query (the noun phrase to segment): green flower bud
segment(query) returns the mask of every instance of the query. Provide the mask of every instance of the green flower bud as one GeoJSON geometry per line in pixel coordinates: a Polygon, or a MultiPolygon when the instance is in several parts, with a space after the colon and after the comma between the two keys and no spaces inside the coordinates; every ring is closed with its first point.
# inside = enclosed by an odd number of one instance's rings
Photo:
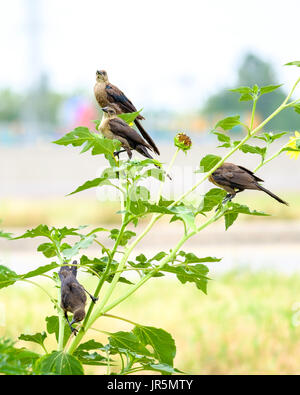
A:
{"type": "Polygon", "coordinates": [[[185,152],[189,150],[191,148],[192,144],[190,137],[183,133],[179,133],[175,136],[174,141],[174,143],[176,147],[177,147],[185,152]]]}

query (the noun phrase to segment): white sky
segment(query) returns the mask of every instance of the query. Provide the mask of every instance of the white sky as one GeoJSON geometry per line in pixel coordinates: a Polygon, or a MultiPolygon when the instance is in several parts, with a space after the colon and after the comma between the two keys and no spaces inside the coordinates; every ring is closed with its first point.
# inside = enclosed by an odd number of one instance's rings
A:
{"type": "Polygon", "coordinates": [[[96,69],[107,69],[111,81],[122,89],[137,107],[179,109],[198,108],[207,96],[214,92],[221,86],[229,86],[234,83],[235,72],[243,54],[250,50],[272,62],[281,82],[288,88],[299,74],[299,67],[281,67],[286,62],[300,59],[299,28],[300,0],[212,0],[208,1],[196,0],[15,0],[0,1],[0,37],[1,59],[0,87],[10,87],[21,90],[28,85],[40,68],[48,72],[52,87],[61,91],[70,91],[77,87],[92,92],[96,69]],[[38,21],[40,32],[35,37],[35,48],[40,48],[40,60],[35,53],[31,57],[28,44],[28,23],[26,19],[25,4],[36,4],[40,10],[38,21]]]}

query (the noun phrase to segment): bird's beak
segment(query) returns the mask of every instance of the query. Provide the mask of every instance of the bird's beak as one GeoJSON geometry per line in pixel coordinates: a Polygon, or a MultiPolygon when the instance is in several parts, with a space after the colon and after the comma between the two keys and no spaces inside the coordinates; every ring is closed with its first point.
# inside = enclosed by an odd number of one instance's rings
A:
{"type": "Polygon", "coordinates": [[[107,107],[103,108],[102,107],[102,111],[106,113],[108,113],[108,111],[107,107]]]}

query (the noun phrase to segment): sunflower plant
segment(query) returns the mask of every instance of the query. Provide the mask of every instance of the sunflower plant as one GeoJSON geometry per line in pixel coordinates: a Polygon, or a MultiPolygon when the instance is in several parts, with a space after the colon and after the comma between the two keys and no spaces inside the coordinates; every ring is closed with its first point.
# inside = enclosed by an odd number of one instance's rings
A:
{"type": "MultiPolygon", "coordinates": [[[[190,282],[201,292],[207,294],[209,283],[209,264],[220,262],[221,258],[213,256],[198,256],[192,251],[184,250],[185,242],[193,237],[199,237],[200,232],[223,218],[227,231],[241,215],[267,216],[266,213],[229,201],[223,204],[226,192],[218,188],[211,189],[193,203],[188,203],[186,198],[202,184],[220,166],[239,150],[245,154],[255,155],[257,159],[256,171],[285,152],[296,159],[300,152],[300,133],[296,132],[286,143],[287,132],[264,132],[264,126],[281,112],[292,106],[299,113],[300,99],[291,99],[300,81],[299,77],[285,99],[271,114],[254,128],[254,120],[257,102],[262,95],[269,94],[278,89],[279,85],[239,87],[232,90],[240,94],[240,101],[249,101],[253,113],[248,125],[243,122],[240,115],[233,115],[218,121],[211,131],[219,146],[227,150],[224,156],[209,154],[200,159],[196,183],[182,194],[172,200],[166,198],[163,193],[167,175],[172,173],[172,168],[178,155],[185,153],[187,160],[190,149],[198,149],[184,132],[178,133],[174,140],[174,154],[165,171],[157,161],[150,159],[119,160],[114,154],[120,147],[120,141],[104,139],[96,130],[101,121],[95,121],[96,131],[83,127],[78,127],[55,142],[59,146],[81,147],[81,153],[104,156],[108,164],[99,177],[87,181],[69,193],[76,194],[88,189],[107,187],[117,190],[119,195],[119,210],[120,226],[116,228],[79,226],[74,228],[62,227],[52,227],[42,224],[16,237],[0,231],[0,236],[14,240],[36,238],[42,240],[37,252],[49,259],[49,263],[27,273],[19,274],[4,266],[0,266],[0,288],[12,286],[19,281],[26,281],[43,288],[56,312],[53,316],[44,317],[45,330],[40,333],[20,334],[19,340],[40,345],[40,353],[33,352],[29,348],[17,348],[17,340],[0,339],[0,374],[62,374],[83,375],[87,365],[104,367],[107,374],[130,374],[143,371],[158,372],[162,374],[181,373],[180,366],[175,367],[176,346],[174,337],[164,329],[151,326],[151,316],[146,323],[139,323],[137,317],[119,317],[112,311],[147,283],[165,275],[173,275],[181,287],[190,282]],[[74,335],[67,324],[60,303],[60,281],[57,273],[61,266],[72,265],[75,259],[79,262],[78,269],[98,279],[93,294],[99,302],[89,304],[83,321],[77,325],[78,334],[74,335]],[[171,226],[176,220],[182,224],[182,232],[177,243],[150,256],[135,253],[136,247],[142,243],[145,236],[156,229],[162,217],[168,217],[171,226]],[[102,316],[111,318],[111,330],[103,333],[107,341],[100,343],[94,330],[95,321],[101,323],[102,316]],[[159,184],[158,192],[155,196],[141,183],[149,177],[159,184]],[[123,320],[132,326],[130,331],[114,331],[114,320],[123,320]],[[245,132],[242,139],[234,139],[229,132],[237,126],[243,128],[245,132]],[[39,276],[45,277],[49,283],[46,288],[32,280],[39,276]],[[46,339],[55,336],[57,345],[55,349],[49,349],[46,339]],[[148,221],[146,227],[141,232],[134,231],[141,220],[148,221]],[[109,248],[107,243],[98,241],[100,233],[107,240],[113,240],[113,247],[109,248]],[[89,249],[96,245],[99,249],[97,256],[91,256],[89,249]],[[273,153],[273,142],[280,142],[280,149],[273,153]],[[116,296],[121,283],[125,289],[116,296]],[[135,273],[134,278],[127,274],[135,273]]],[[[133,121],[136,114],[122,114],[123,118],[129,123],[133,121]]],[[[300,62],[292,62],[288,65],[300,66],[300,62]]]]}

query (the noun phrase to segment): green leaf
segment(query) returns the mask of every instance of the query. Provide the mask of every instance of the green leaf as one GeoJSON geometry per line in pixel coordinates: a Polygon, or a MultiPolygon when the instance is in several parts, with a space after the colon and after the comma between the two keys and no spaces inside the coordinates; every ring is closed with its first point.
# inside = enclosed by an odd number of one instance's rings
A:
{"type": "MultiPolygon", "coordinates": [[[[124,231],[120,239],[119,244],[122,246],[126,246],[128,242],[132,237],[136,236],[136,233],[131,231],[124,231]]],[[[113,240],[117,240],[117,239],[119,235],[119,229],[115,229],[111,230],[110,238],[113,240]]]]}
{"type": "Polygon", "coordinates": [[[162,329],[157,328],[148,326],[136,326],[133,330],[133,332],[139,340],[145,347],[149,345],[152,347],[154,356],[160,363],[164,363],[173,366],[173,361],[175,357],[176,353],[176,348],[174,340],[170,334],[162,329]]]}
{"type": "Polygon", "coordinates": [[[241,205],[237,203],[228,202],[229,207],[227,211],[226,211],[224,215],[225,221],[225,226],[226,230],[234,223],[240,213],[242,214],[258,216],[268,216],[268,214],[254,210],[252,210],[248,207],[245,205],[241,205]]]}
{"type": "Polygon", "coordinates": [[[146,348],[144,343],[140,341],[139,337],[133,332],[126,332],[121,331],[114,333],[110,333],[109,342],[110,345],[119,349],[129,350],[143,355],[150,355],[150,353],[146,348]]]}
{"type": "Polygon", "coordinates": [[[45,257],[50,258],[56,256],[57,252],[56,251],[55,245],[52,243],[42,243],[37,249],[38,252],[42,252],[45,257]]]}
{"type": "Polygon", "coordinates": [[[231,89],[228,91],[235,92],[242,94],[251,94],[252,92],[252,88],[245,86],[241,86],[243,87],[239,87],[234,89],[231,89]]]}
{"type": "Polygon", "coordinates": [[[260,87],[260,95],[261,95],[272,92],[273,91],[277,89],[283,85],[284,84],[281,84],[277,85],[271,85],[260,87]]]}
{"type": "Polygon", "coordinates": [[[85,190],[101,186],[105,185],[109,185],[112,186],[113,184],[105,177],[99,177],[101,178],[96,178],[96,179],[85,182],[84,184],[80,186],[74,191],[67,195],[68,196],[78,193],[85,190]]]}
{"type": "Polygon", "coordinates": [[[35,361],[39,358],[39,354],[30,351],[24,348],[19,349],[14,347],[14,343],[10,339],[0,338],[0,373],[8,375],[27,375],[31,374],[31,368],[35,361]]]}
{"type": "Polygon", "coordinates": [[[295,104],[293,107],[296,113],[300,114],[300,104],[295,104]]]}
{"type": "Polygon", "coordinates": [[[161,363],[159,364],[147,364],[143,365],[144,370],[157,371],[164,375],[180,373],[182,374],[185,373],[167,364],[163,364],[161,363]]]}
{"type": "Polygon", "coordinates": [[[67,134],[60,139],[54,142],[55,144],[67,146],[67,145],[71,145],[75,147],[83,146],[81,153],[86,152],[91,149],[92,151],[92,155],[97,155],[102,154],[110,156],[113,156],[113,153],[118,150],[121,144],[118,140],[112,140],[101,137],[99,134],[92,132],[86,127],[78,127],[71,132],[67,134]]]}
{"type": "Polygon", "coordinates": [[[220,142],[223,142],[230,143],[231,141],[230,137],[222,133],[214,131],[213,134],[215,134],[220,142]]]}
{"type": "MultiPolygon", "coordinates": [[[[55,334],[56,339],[58,342],[59,332],[59,320],[58,316],[49,316],[51,317],[46,317],[46,321],[47,325],[46,324],[47,330],[47,332],[50,334],[55,334]]],[[[68,325],[66,320],[65,319],[64,336],[63,345],[65,346],[71,334],[71,331],[69,325],[68,325]]]]}
{"type": "Polygon", "coordinates": [[[118,117],[125,121],[127,124],[131,124],[140,114],[142,110],[142,109],[136,112],[128,113],[126,113],[118,114],[118,117]]]}
{"type": "Polygon", "coordinates": [[[0,265],[0,289],[7,287],[14,284],[18,279],[18,275],[13,271],[7,267],[2,265],[0,265]]]}
{"type": "Polygon", "coordinates": [[[224,130],[229,130],[236,126],[240,125],[241,124],[239,115],[235,116],[233,116],[225,118],[217,123],[214,128],[215,129],[217,129],[219,127],[223,129],[224,130]]]}
{"type": "Polygon", "coordinates": [[[149,169],[144,172],[141,176],[144,178],[152,177],[160,181],[164,181],[165,179],[165,171],[163,169],[153,168],[154,169],[149,169]]]}
{"type": "Polygon", "coordinates": [[[128,194],[131,201],[149,201],[150,197],[151,197],[150,192],[146,187],[142,186],[137,186],[133,185],[129,190],[128,194]]]}
{"type": "Polygon", "coordinates": [[[175,274],[180,282],[183,284],[190,282],[195,283],[196,287],[202,291],[207,295],[207,283],[209,278],[206,276],[209,270],[206,266],[201,264],[184,266],[176,266],[165,264],[161,270],[167,272],[175,274]]]}
{"type": "Polygon", "coordinates": [[[251,94],[245,93],[246,94],[242,94],[239,99],[239,101],[243,102],[244,101],[250,101],[254,99],[254,98],[251,94]]]}
{"type": "Polygon", "coordinates": [[[294,61],[292,62],[286,63],[285,66],[294,65],[298,67],[300,67],[300,61],[294,61]]]}
{"type": "Polygon", "coordinates": [[[51,236],[51,232],[48,227],[47,225],[40,225],[35,228],[31,230],[28,230],[22,235],[14,238],[14,240],[25,238],[45,237],[50,238],[51,236]]]}
{"type": "Polygon", "coordinates": [[[210,154],[207,155],[201,159],[200,164],[200,170],[197,172],[201,172],[205,173],[209,171],[217,165],[218,163],[222,158],[218,156],[210,154]]]}
{"type": "Polygon", "coordinates": [[[46,331],[41,333],[37,333],[33,335],[25,334],[21,334],[18,339],[21,340],[29,342],[33,342],[38,344],[44,347],[44,342],[47,337],[46,331]]]}
{"type": "Polygon", "coordinates": [[[6,233],[0,230],[0,238],[12,239],[12,234],[10,233],[6,233]]]}
{"type": "Polygon", "coordinates": [[[45,237],[50,239],[51,241],[55,240],[60,242],[61,240],[67,236],[81,236],[80,234],[75,231],[79,230],[76,228],[68,228],[66,227],[62,228],[58,228],[52,227],[50,230],[47,225],[39,225],[39,226],[31,230],[27,230],[24,234],[18,237],[15,237],[13,240],[28,238],[45,237]]]}
{"type": "Polygon", "coordinates": [[[197,257],[194,253],[184,253],[185,260],[184,263],[189,264],[193,263],[216,262],[220,262],[221,260],[221,258],[211,257],[207,257],[201,258],[197,257]]]}
{"type": "Polygon", "coordinates": [[[246,144],[244,144],[239,148],[242,152],[247,153],[257,154],[262,156],[262,158],[264,158],[266,153],[267,148],[265,147],[262,148],[257,146],[253,146],[246,144]]]}
{"type": "Polygon", "coordinates": [[[74,256],[78,254],[81,249],[87,249],[93,242],[96,236],[95,234],[92,234],[89,236],[82,237],[80,241],[76,243],[75,244],[72,248],[69,248],[65,249],[62,251],[63,255],[66,259],[70,259],[74,256]]]}
{"type": "Polygon", "coordinates": [[[69,375],[82,375],[84,374],[82,366],[78,359],[73,356],[62,351],[54,351],[50,354],[48,354],[37,360],[35,367],[35,370],[41,374],[69,375]]]}
{"type": "Polygon", "coordinates": [[[188,207],[183,204],[177,206],[175,206],[168,210],[176,215],[171,219],[171,222],[173,222],[179,219],[179,220],[183,221],[187,228],[192,228],[190,229],[196,230],[195,217],[195,213],[188,207]]]}
{"type": "Polygon", "coordinates": [[[207,192],[204,196],[202,201],[199,207],[199,212],[208,212],[212,210],[215,207],[222,203],[222,202],[226,195],[226,193],[223,189],[217,188],[213,188],[207,192]]]}
{"type": "Polygon", "coordinates": [[[80,344],[76,350],[77,351],[87,351],[99,349],[103,347],[103,344],[100,343],[95,341],[95,340],[92,339],[84,343],[80,344]]]}
{"type": "Polygon", "coordinates": [[[55,262],[51,262],[53,263],[45,265],[39,267],[36,269],[25,274],[17,276],[21,279],[24,279],[33,277],[41,275],[54,269],[60,266],[55,262]]]}
{"type": "Polygon", "coordinates": [[[227,231],[228,229],[235,221],[238,217],[238,213],[236,212],[229,212],[224,215],[225,221],[225,227],[227,231]]]}
{"type": "MultiPolygon", "coordinates": [[[[90,353],[89,353],[85,351],[78,351],[76,350],[73,355],[77,358],[80,363],[85,365],[100,366],[107,366],[108,360],[107,362],[107,358],[103,356],[96,352],[90,353]]],[[[112,366],[111,362],[110,365],[112,366]]]]}

